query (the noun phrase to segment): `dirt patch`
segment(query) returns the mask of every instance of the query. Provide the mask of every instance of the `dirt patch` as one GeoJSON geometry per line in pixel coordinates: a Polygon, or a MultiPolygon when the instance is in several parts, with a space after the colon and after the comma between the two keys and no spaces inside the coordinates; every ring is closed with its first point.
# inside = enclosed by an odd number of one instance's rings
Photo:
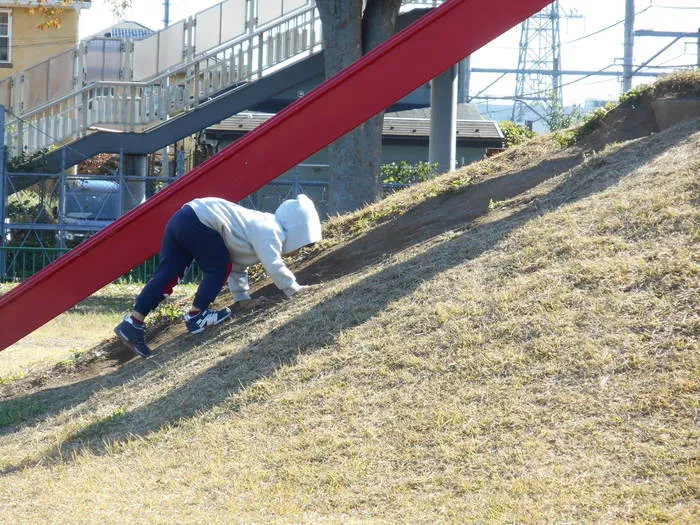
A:
{"type": "MultiPolygon", "coordinates": [[[[510,199],[532,188],[546,180],[566,172],[582,161],[582,155],[579,149],[571,149],[541,161],[536,166],[483,181],[456,192],[440,195],[426,200],[411,210],[395,219],[380,226],[300,268],[296,273],[301,283],[310,284],[321,282],[354,272],[365,266],[377,263],[388,256],[443,233],[467,227],[470,222],[488,212],[490,202],[510,199]]],[[[274,286],[270,285],[261,290],[261,294],[275,294],[274,286]]]]}
{"type": "Polygon", "coordinates": [[[645,94],[635,103],[621,105],[610,111],[595,130],[582,138],[579,142],[580,147],[597,151],[612,143],[621,142],[648,136],[659,131],[652,104],[653,99],[651,95],[645,94]]]}

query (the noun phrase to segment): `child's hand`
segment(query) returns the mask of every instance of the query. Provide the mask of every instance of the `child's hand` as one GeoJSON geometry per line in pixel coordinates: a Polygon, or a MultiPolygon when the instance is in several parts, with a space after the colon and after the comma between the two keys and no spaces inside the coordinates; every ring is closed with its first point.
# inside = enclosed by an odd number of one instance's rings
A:
{"type": "Polygon", "coordinates": [[[239,301],[238,303],[242,308],[247,309],[253,309],[259,306],[265,305],[268,301],[267,297],[262,296],[257,298],[253,299],[239,301]]]}

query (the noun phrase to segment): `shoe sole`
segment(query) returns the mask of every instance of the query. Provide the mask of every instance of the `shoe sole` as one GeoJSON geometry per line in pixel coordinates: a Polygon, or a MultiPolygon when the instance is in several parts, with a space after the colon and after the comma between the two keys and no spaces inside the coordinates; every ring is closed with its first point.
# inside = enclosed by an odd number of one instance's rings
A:
{"type": "Polygon", "coordinates": [[[198,334],[203,332],[208,328],[211,326],[215,326],[222,323],[224,321],[231,317],[231,313],[229,312],[225,317],[219,320],[219,321],[212,325],[207,325],[194,331],[188,329],[189,334],[198,334]]]}
{"type": "Polygon", "coordinates": [[[123,343],[135,353],[140,356],[146,359],[150,358],[154,354],[150,353],[146,354],[138,350],[136,346],[128,340],[128,338],[117,328],[115,328],[114,331],[117,336],[121,339],[123,343]]]}

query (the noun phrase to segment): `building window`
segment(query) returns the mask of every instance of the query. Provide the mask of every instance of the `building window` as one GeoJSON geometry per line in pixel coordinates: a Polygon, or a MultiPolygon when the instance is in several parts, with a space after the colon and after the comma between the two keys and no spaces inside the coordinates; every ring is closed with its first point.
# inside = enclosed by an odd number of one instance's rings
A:
{"type": "Polygon", "coordinates": [[[11,15],[9,11],[0,11],[0,62],[10,62],[11,60],[10,52],[11,36],[11,15]]]}

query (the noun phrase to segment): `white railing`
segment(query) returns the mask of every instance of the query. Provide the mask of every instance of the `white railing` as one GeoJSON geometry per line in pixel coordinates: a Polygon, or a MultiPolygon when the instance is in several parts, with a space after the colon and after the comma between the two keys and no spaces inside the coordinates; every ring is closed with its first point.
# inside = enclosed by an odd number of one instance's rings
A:
{"type": "MultiPolygon", "coordinates": [[[[65,144],[98,129],[118,131],[144,131],[179,113],[193,109],[219,93],[256,80],[275,70],[322,50],[321,20],[313,0],[227,0],[137,42],[103,38],[83,42],[78,48],[49,59],[0,83],[0,100],[11,112],[5,127],[5,141],[11,157],[65,144]]],[[[405,8],[437,6],[440,0],[411,0],[403,2],[405,8]]]]}

